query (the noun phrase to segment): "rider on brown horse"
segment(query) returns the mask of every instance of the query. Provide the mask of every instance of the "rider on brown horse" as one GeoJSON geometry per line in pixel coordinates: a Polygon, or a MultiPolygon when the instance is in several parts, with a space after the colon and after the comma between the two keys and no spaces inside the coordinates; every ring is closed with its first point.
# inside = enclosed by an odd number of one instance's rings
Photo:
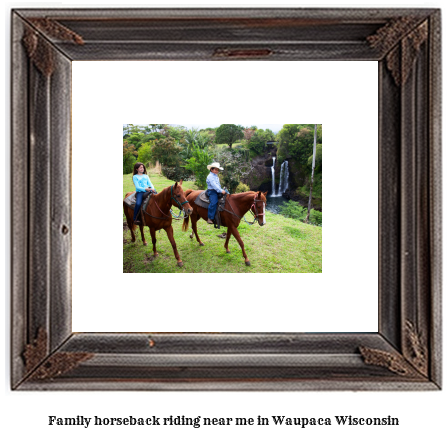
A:
{"type": "Polygon", "coordinates": [[[147,174],[147,170],[143,163],[138,162],[134,165],[133,176],[133,182],[135,186],[136,190],[136,203],[134,211],[133,220],[133,224],[140,225],[141,221],[137,220],[144,197],[145,198],[152,192],[156,192],[147,174]]]}
{"type": "Polygon", "coordinates": [[[207,194],[210,200],[210,204],[208,210],[208,216],[207,223],[212,225],[214,219],[217,207],[218,200],[221,196],[225,194],[225,190],[222,189],[218,176],[219,171],[224,169],[220,167],[220,163],[215,162],[210,165],[206,166],[210,172],[206,180],[207,186],[207,194]]]}

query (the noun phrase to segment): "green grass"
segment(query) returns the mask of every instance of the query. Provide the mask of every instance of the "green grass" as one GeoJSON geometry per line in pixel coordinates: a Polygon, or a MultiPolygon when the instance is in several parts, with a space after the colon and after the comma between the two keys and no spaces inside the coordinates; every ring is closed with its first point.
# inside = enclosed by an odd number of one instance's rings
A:
{"type": "MultiPolygon", "coordinates": [[[[189,237],[192,232],[191,223],[187,232],[181,231],[182,221],[173,221],[174,235],[179,253],[184,265],[181,269],[177,265],[172,248],[164,230],[156,233],[158,257],[154,259],[149,229],[145,227],[145,235],[148,246],[143,246],[139,230],[136,231],[136,242],[132,244],[130,230],[123,230],[123,272],[142,273],[306,273],[322,273],[322,228],[302,223],[296,220],[266,212],[267,225],[261,227],[256,223],[251,226],[242,222],[238,229],[245,246],[247,254],[251,262],[251,266],[246,266],[239,245],[232,235],[229,244],[230,254],[226,253],[224,247],[225,239],[216,237],[227,229],[222,227],[219,231],[201,219],[198,223],[198,233],[205,246],[200,247],[195,238],[189,237]]],[[[158,192],[173,183],[162,176],[148,175],[158,192]]],[[[131,175],[123,175],[123,194],[134,190],[131,175]]],[[[183,182],[183,189],[194,188],[194,182],[183,182]]],[[[251,215],[247,214],[247,220],[251,220],[251,215]]]]}

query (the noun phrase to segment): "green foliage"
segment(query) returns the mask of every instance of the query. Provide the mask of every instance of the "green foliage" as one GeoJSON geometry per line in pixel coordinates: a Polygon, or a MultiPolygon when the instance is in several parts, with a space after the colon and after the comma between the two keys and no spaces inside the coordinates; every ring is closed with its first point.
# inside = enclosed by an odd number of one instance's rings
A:
{"type": "Polygon", "coordinates": [[[250,190],[249,186],[241,182],[241,184],[240,182],[236,188],[235,193],[241,193],[250,191],[250,190]]]}
{"type": "Polygon", "coordinates": [[[270,129],[262,130],[264,129],[259,129],[255,131],[247,141],[247,146],[249,150],[254,152],[254,155],[260,155],[264,153],[267,149],[266,141],[275,141],[275,135],[270,129]]]}
{"type": "Polygon", "coordinates": [[[278,207],[280,208],[279,209],[279,210],[282,215],[286,217],[304,221],[307,215],[307,209],[299,204],[298,202],[292,201],[291,200],[278,207]]]}
{"type": "Polygon", "coordinates": [[[234,193],[241,180],[250,174],[253,168],[245,150],[239,150],[225,149],[220,151],[219,152],[217,158],[224,170],[220,176],[224,184],[232,194],[234,193]]]}
{"type": "Polygon", "coordinates": [[[123,174],[127,174],[133,172],[133,167],[136,162],[136,158],[138,154],[135,149],[134,145],[130,144],[125,140],[123,142],[123,174]]]}
{"type": "Polygon", "coordinates": [[[244,129],[241,125],[229,124],[221,124],[216,131],[216,135],[215,139],[216,143],[221,144],[221,143],[226,144],[231,148],[233,144],[244,137],[244,133],[243,129],[244,129]]]}
{"type": "Polygon", "coordinates": [[[309,222],[316,225],[321,226],[322,226],[322,212],[312,209],[311,210],[309,218],[309,222]]]}
{"type": "MultiPolygon", "coordinates": [[[[315,172],[317,172],[321,170],[322,166],[322,145],[317,143],[316,147],[315,166],[315,172]]],[[[308,165],[311,169],[312,166],[313,158],[313,151],[312,153],[308,159],[308,165]]]]}
{"type": "Polygon", "coordinates": [[[152,159],[157,160],[163,165],[169,167],[179,167],[181,163],[181,158],[180,153],[182,149],[177,143],[173,137],[166,137],[155,141],[152,147],[152,159]]]}
{"type": "Polygon", "coordinates": [[[131,154],[123,154],[123,175],[128,174],[133,172],[133,167],[134,165],[137,161],[135,157],[131,154]]]}
{"type": "Polygon", "coordinates": [[[209,173],[207,166],[213,162],[213,156],[211,152],[206,148],[202,149],[194,143],[192,145],[192,152],[191,157],[186,160],[185,168],[191,171],[194,175],[196,179],[196,184],[198,188],[202,189],[206,188],[206,179],[209,173]]]}
{"type": "MultiPolygon", "coordinates": [[[[285,124],[278,134],[279,145],[278,148],[278,157],[280,161],[289,158],[293,158],[297,160],[297,162],[303,166],[307,166],[308,157],[313,154],[314,130],[314,125],[304,124],[285,124]]],[[[317,144],[322,144],[322,125],[317,125],[317,144]]]]}
{"type": "MultiPolygon", "coordinates": [[[[280,214],[288,218],[290,218],[304,222],[307,216],[307,208],[303,207],[297,202],[291,200],[286,203],[280,206],[279,207],[280,214]]],[[[311,209],[309,217],[309,222],[315,225],[322,226],[322,212],[316,211],[318,210],[311,209]]]]}
{"type": "Polygon", "coordinates": [[[203,130],[193,129],[186,131],[185,130],[184,143],[187,147],[191,147],[193,144],[198,146],[202,149],[209,147],[213,144],[214,140],[214,134],[203,130]]]}
{"type": "Polygon", "coordinates": [[[186,181],[190,181],[194,180],[194,176],[192,172],[191,171],[179,166],[175,167],[170,167],[162,166],[162,175],[166,177],[167,179],[178,182],[181,180],[186,181]]]}
{"type": "Polygon", "coordinates": [[[149,142],[142,144],[142,145],[138,151],[138,161],[142,163],[147,167],[148,167],[153,158],[152,153],[151,142],[149,142]]]}

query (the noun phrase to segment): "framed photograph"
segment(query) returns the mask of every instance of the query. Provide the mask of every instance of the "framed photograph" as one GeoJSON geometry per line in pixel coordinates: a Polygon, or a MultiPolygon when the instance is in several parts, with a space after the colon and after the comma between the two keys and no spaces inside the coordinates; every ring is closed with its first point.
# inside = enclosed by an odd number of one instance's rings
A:
{"type": "MultiPolygon", "coordinates": [[[[11,388],[19,390],[438,390],[442,387],[441,358],[441,21],[438,9],[17,9],[12,12],[12,171],[12,278],[12,355],[11,388]],[[316,330],[302,329],[289,302],[270,296],[270,315],[257,311],[254,295],[243,296],[247,286],[263,293],[277,281],[260,274],[229,277],[226,299],[224,286],[206,312],[199,308],[208,297],[189,295],[185,286],[182,299],[173,300],[168,289],[207,280],[199,275],[177,274],[180,283],[155,292],[163,297],[152,308],[137,303],[133,314],[126,305],[130,291],[121,293],[121,310],[142,323],[141,328],[124,324],[118,331],[103,328],[80,331],[73,304],[81,289],[100,298],[96,307],[91,305],[91,317],[100,321],[105,313],[120,321],[119,306],[110,311],[104,270],[95,279],[76,263],[100,244],[107,255],[109,233],[101,234],[104,223],[109,221],[107,205],[99,206],[96,186],[78,198],[75,192],[80,180],[94,178],[94,169],[102,159],[84,150],[85,168],[76,164],[80,149],[75,127],[81,130],[76,105],[82,91],[74,78],[84,61],[95,63],[105,82],[110,62],[132,62],[127,71],[149,68],[159,76],[168,61],[176,75],[199,63],[211,69],[219,66],[233,75],[264,65],[278,77],[278,67],[293,72],[294,62],[320,63],[322,69],[328,62],[356,67],[358,61],[374,61],[376,68],[378,119],[369,122],[377,128],[377,178],[370,184],[377,193],[378,207],[372,206],[378,218],[378,230],[354,229],[357,241],[363,233],[378,233],[378,264],[368,263],[368,244],[357,258],[355,268],[347,264],[338,269],[339,278],[330,284],[335,294],[346,285],[360,293],[372,287],[369,275],[377,280],[377,330],[350,332],[338,326],[316,330]],[[243,329],[215,329],[218,318],[246,322],[243,329]],[[79,245],[79,225],[83,220],[91,230],[92,244],[79,245]],[[257,321],[273,315],[288,321],[288,325],[261,326],[257,321]],[[180,323],[181,317],[203,323],[197,326],[180,323]],[[199,309],[197,315],[184,306],[189,300],[199,309]],[[143,320],[138,308],[151,310],[143,320]],[[355,276],[363,268],[366,275],[355,276]]],[[[343,320],[348,312],[362,314],[351,301],[343,306],[330,306],[334,319],[343,320]]],[[[109,266],[111,279],[116,267],[123,276],[121,258],[109,266]]],[[[109,185],[121,197],[120,180],[109,185]]],[[[356,163],[347,159],[346,174],[356,163]]],[[[122,209],[117,218],[119,240],[122,209]]],[[[95,107],[96,96],[91,94],[90,106],[95,107]]],[[[172,122],[179,123],[184,107],[172,122]]],[[[120,135],[123,121],[113,129],[120,135]]],[[[161,78],[153,87],[164,87],[161,78]]],[[[142,274],[146,279],[157,274],[142,274]]]]}

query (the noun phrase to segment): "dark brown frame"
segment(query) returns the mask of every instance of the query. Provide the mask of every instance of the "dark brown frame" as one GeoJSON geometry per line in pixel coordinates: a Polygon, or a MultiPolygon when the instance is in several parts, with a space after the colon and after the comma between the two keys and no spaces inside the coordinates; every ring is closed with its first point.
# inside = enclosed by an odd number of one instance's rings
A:
{"type": "Polygon", "coordinates": [[[98,10],[25,9],[12,11],[12,280],[12,359],[11,388],[24,390],[95,389],[157,390],[428,390],[441,388],[441,62],[440,9],[108,9],[98,10]],[[211,60],[216,62],[242,60],[378,60],[379,90],[379,257],[379,333],[243,333],[109,333],[71,333],[71,187],[70,183],[71,129],[71,60],[127,60],[131,59],[211,60]]]}

